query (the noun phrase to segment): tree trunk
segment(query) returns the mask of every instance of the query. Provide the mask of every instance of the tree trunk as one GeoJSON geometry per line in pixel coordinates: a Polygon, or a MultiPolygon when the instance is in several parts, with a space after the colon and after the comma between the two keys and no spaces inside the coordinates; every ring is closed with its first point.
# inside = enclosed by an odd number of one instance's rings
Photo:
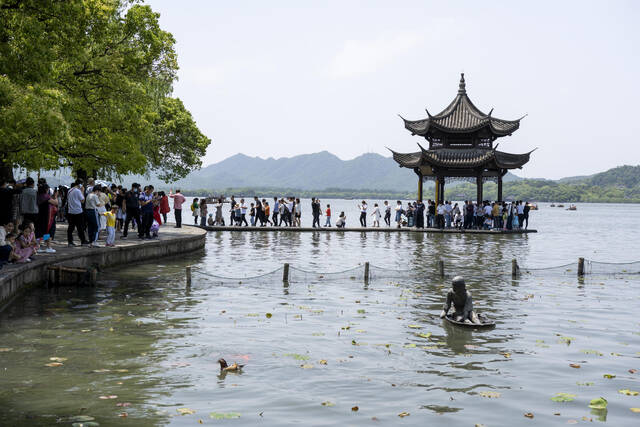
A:
{"type": "Polygon", "coordinates": [[[0,161],[0,180],[6,181],[14,179],[13,170],[13,166],[0,161]]]}
{"type": "Polygon", "coordinates": [[[74,170],[76,179],[82,179],[85,184],[86,184],[87,180],[87,171],[83,169],[76,169],[78,170],[74,170]]]}

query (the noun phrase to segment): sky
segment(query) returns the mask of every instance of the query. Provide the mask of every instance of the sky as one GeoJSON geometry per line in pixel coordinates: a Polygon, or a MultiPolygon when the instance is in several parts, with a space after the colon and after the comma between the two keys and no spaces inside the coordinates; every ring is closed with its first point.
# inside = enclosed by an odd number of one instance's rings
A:
{"type": "Polygon", "coordinates": [[[238,153],[265,158],[279,158],[326,150],[345,160],[372,151],[389,157],[388,147],[400,152],[418,151],[417,143],[426,141],[407,132],[399,115],[412,120],[426,118],[425,108],[436,115],[456,96],[461,71],[465,73],[469,98],[485,113],[494,108],[492,116],[512,120],[527,114],[514,136],[499,138],[500,150],[519,154],[537,148],[526,167],[515,172],[520,176],[555,178],[596,173],[622,164],[640,164],[640,29],[640,1],[454,1],[277,1],[146,0],[160,16],[161,27],[175,36],[180,69],[173,95],[182,99],[202,131],[213,140],[202,163],[206,166],[238,153]]]}

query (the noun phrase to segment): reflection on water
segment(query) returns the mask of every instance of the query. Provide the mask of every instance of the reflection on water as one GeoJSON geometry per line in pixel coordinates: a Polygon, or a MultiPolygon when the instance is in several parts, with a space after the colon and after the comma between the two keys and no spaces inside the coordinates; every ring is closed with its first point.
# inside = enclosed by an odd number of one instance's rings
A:
{"type": "MultiPolygon", "coordinates": [[[[639,301],[636,278],[524,277],[515,281],[502,273],[512,258],[535,263],[556,261],[558,247],[535,236],[484,236],[464,235],[361,233],[209,233],[205,253],[185,259],[160,260],[161,264],[125,266],[102,273],[98,288],[37,289],[20,299],[0,317],[0,417],[10,425],[71,425],[74,416],[92,417],[102,425],[187,425],[229,422],[240,425],[347,425],[371,424],[373,416],[384,425],[406,424],[495,425],[527,425],[533,422],[522,415],[531,411],[542,425],[563,424],[586,417],[606,421],[605,416],[590,413],[589,400],[603,395],[609,402],[606,423],[631,426],[639,420],[628,408],[638,405],[634,397],[617,393],[621,389],[638,390],[637,375],[628,371],[639,364],[640,328],[633,309],[639,301]],[[449,276],[463,272],[477,309],[498,322],[494,330],[478,331],[457,328],[438,318],[450,280],[437,277],[437,262],[443,259],[449,276]],[[283,283],[276,274],[255,280],[218,284],[196,274],[190,289],[185,288],[184,267],[193,264],[198,271],[223,276],[252,276],[272,270],[286,262],[312,272],[304,282],[283,283]],[[344,270],[366,261],[381,267],[415,271],[414,279],[373,280],[366,285],[358,278],[333,281],[322,278],[320,272],[344,270]],[[217,359],[247,364],[242,373],[220,373],[217,359]],[[572,402],[555,402],[550,399],[559,392],[577,395],[572,402]],[[238,413],[241,418],[221,421],[214,417],[238,413]],[[630,310],[620,310],[620,301],[626,301],[630,310]]],[[[571,244],[563,249],[573,256],[571,244]]]]}

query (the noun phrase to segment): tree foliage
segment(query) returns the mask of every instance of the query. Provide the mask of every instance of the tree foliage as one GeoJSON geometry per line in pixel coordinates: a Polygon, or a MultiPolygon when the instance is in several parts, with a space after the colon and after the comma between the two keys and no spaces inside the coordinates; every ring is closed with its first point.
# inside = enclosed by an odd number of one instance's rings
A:
{"type": "Polygon", "coordinates": [[[97,171],[105,177],[130,173],[145,173],[158,168],[169,168],[159,172],[163,178],[172,179],[181,177],[200,165],[200,159],[210,142],[198,129],[194,121],[179,100],[170,97],[178,68],[173,36],[160,28],[157,15],[150,7],[131,0],[0,0],[0,107],[0,164],[32,169],[70,167],[77,171],[97,171]]]}

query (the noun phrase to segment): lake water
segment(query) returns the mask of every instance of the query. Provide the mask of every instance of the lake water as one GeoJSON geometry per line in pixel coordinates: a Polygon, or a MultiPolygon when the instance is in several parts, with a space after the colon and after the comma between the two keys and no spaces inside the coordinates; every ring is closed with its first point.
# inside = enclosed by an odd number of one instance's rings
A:
{"type": "MultiPolygon", "coordinates": [[[[640,391],[640,322],[636,314],[640,305],[638,274],[594,275],[579,281],[573,274],[578,257],[607,262],[627,262],[640,260],[640,205],[579,205],[575,213],[543,205],[531,214],[531,225],[539,233],[526,235],[463,235],[376,233],[209,233],[204,253],[102,272],[97,288],[34,289],[0,315],[0,415],[3,425],[67,425],[89,419],[101,425],[279,425],[531,425],[562,425],[594,421],[616,426],[639,425],[640,415],[629,410],[640,406],[640,396],[623,395],[619,390],[640,391]],[[497,320],[495,330],[469,331],[451,327],[438,318],[451,275],[464,273],[477,310],[497,320]],[[273,272],[286,262],[309,273],[291,270],[295,280],[285,286],[280,271],[253,279],[218,281],[212,276],[247,277],[273,272]],[[365,260],[377,267],[398,271],[395,277],[376,278],[365,285],[359,273],[365,260]],[[509,274],[512,257],[523,267],[571,266],[549,272],[541,271],[512,280],[509,274]],[[220,357],[246,365],[242,372],[221,375],[216,362],[220,357]],[[590,410],[589,400],[599,397],[608,399],[608,411],[590,410]],[[193,285],[185,288],[184,266],[194,265],[193,285]],[[441,279],[434,273],[437,260],[444,260],[448,277],[441,279]],[[558,393],[567,393],[565,403],[550,400],[558,393]],[[341,275],[324,274],[357,268],[341,275]]],[[[345,210],[352,224],[358,220],[354,201],[331,200],[333,211],[345,210]]],[[[302,218],[311,222],[308,207],[302,218]]]]}

